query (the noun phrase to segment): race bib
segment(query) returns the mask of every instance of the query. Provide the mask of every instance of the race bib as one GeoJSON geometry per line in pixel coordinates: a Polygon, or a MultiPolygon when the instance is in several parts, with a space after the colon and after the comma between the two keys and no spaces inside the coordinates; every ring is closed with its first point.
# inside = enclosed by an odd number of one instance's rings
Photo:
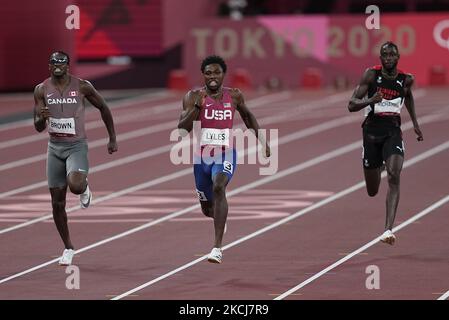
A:
{"type": "Polygon", "coordinates": [[[60,119],[50,117],[49,120],[48,131],[51,135],[60,136],[72,136],[76,135],[75,125],[75,121],[74,118],[58,118],[60,119]]]}
{"type": "Polygon", "coordinates": [[[383,99],[381,102],[375,104],[374,109],[374,113],[377,114],[400,114],[401,109],[403,106],[403,102],[404,98],[399,97],[398,98],[390,100],[383,99]]]}
{"type": "Polygon", "coordinates": [[[230,129],[226,129],[203,128],[201,132],[201,146],[206,145],[210,145],[229,146],[230,129]]]}

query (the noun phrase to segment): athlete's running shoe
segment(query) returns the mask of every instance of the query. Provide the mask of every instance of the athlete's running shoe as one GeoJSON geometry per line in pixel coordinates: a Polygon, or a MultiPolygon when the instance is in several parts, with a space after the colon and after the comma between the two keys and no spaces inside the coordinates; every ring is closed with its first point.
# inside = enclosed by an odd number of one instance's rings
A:
{"type": "Polygon", "coordinates": [[[393,234],[391,230],[386,230],[382,235],[380,241],[381,241],[388,244],[393,245],[396,239],[395,235],[393,234]]]}
{"type": "Polygon", "coordinates": [[[89,185],[87,185],[86,190],[80,196],[80,200],[81,208],[84,209],[88,208],[91,202],[92,198],[93,197],[89,187],[89,185]]]}
{"type": "Polygon", "coordinates": [[[219,248],[213,248],[208,256],[208,262],[214,263],[218,263],[218,264],[222,262],[222,250],[219,248]]]}
{"type": "Polygon", "coordinates": [[[60,259],[59,261],[59,265],[63,266],[67,266],[71,265],[74,254],[74,250],[72,249],[65,249],[63,252],[63,254],[60,259]]]}

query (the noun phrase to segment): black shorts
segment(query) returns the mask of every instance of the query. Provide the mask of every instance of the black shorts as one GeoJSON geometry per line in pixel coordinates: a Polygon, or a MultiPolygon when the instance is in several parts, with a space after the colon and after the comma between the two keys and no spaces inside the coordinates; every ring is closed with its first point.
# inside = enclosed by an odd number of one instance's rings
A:
{"type": "Polygon", "coordinates": [[[363,151],[362,155],[363,163],[363,167],[367,169],[372,169],[381,167],[384,162],[393,154],[397,154],[404,156],[405,147],[402,137],[402,130],[398,127],[371,127],[365,126],[363,129],[363,151]]]}

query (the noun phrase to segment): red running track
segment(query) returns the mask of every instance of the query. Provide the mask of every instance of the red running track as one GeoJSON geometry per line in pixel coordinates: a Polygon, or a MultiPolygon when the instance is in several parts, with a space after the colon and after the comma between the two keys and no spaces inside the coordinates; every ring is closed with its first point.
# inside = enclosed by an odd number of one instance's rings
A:
{"type": "MultiPolygon", "coordinates": [[[[88,113],[87,120],[93,126],[88,131],[90,145],[89,157],[92,170],[88,178],[96,201],[87,211],[76,210],[77,198],[70,194],[67,208],[75,207],[69,214],[69,226],[76,249],[82,251],[74,257],[74,264],[80,269],[80,290],[66,290],[66,270],[55,263],[64,248],[51,218],[36,222],[36,218],[48,216],[51,210],[45,179],[45,159],[40,159],[47,151],[45,135],[27,143],[27,138],[39,136],[29,127],[5,129],[0,137],[0,167],[2,180],[0,192],[0,299],[262,299],[274,299],[380,235],[383,231],[386,182],[384,178],[379,196],[370,199],[362,187],[326,204],[322,202],[363,180],[361,161],[361,114],[348,114],[346,107],[350,92],[337,93],[322,91],[273,93],[263,96],[247,93],[248,104],[265,128],[278,129],[280,141],[278,174],[268,177],[259,175],[260,165],[241,164],[228,188],[229,204],[228,231],[224,239],[224,259],[221,265],[209,264],[203,259],[213,244],[213,222],[203,217],[197,205],[191,165],[172,165],[169,156],[169,134],[176,125],[180,110],[180,95],[145,101],[128,101],[126,105],[112,110],[117,123],[119,152],[110,157],[101,139],[107,137],[98,112],[88,113]],[[284,219],[288,221],[272,228],[267,228],[284,219]],[[7,145],[7,141],[16,141],[15,145],[7,145]],[[175,212],[180,214],[176,217],[167,216],[175,212]]],[[[398,232],[395,246],[377,243],[289,295],[284,299],[436,299],[449,289],[447,215],[447,202],[398,232]],[[380,269],[380,289],[368,290],[365,285],[368,276],[366,268],[374,265],[380,269]]],[[[421,89],[416,95],[417,112],[425,138],[423,143],[417,143],[412,130],[404,128],[407,160],[420,160],[405,168],[402,174],[401,195],[396,226],[448,195],[447,173],[449,168],[448,96],[443,90],[421,89]],[[426,157],[416,158],[429,150],[435,151],[426,157]]],[[[405,111],[402,122],[410,121],[405,111]]]]}

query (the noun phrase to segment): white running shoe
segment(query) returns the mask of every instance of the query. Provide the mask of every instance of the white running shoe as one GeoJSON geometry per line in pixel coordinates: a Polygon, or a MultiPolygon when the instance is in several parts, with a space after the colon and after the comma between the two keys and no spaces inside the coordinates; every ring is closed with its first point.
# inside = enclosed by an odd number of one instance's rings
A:
{"type": "Polygon", "coordinates": [[[388,244],[393,245],[396,239],[395,235],[393,234],[391,230],[386,230],[382,235],[380,241],[388,244]]]}
{"type": "Polygon", "coordinates": [[[59,261],[59,265],[62,266],[68,266],[72,264],[72,260],[74,255],[74,250],[72,249],[65,249],[59,261]]]}
{"type": "Polygon", "coordinates": [[[218,264],[222,262],[222,250],[219,248],[213,248],[207,258],[208,262],[214,263],[218,263],[218,264]]]}
{"type": "Polygon", "coordinates": [[[80,195],[80,200],[81,208],[84,209],[88,208],[92,200],[92,196],[93,197],[89,187],[89,185],[87,185],[85,192],[80,195]]]}

